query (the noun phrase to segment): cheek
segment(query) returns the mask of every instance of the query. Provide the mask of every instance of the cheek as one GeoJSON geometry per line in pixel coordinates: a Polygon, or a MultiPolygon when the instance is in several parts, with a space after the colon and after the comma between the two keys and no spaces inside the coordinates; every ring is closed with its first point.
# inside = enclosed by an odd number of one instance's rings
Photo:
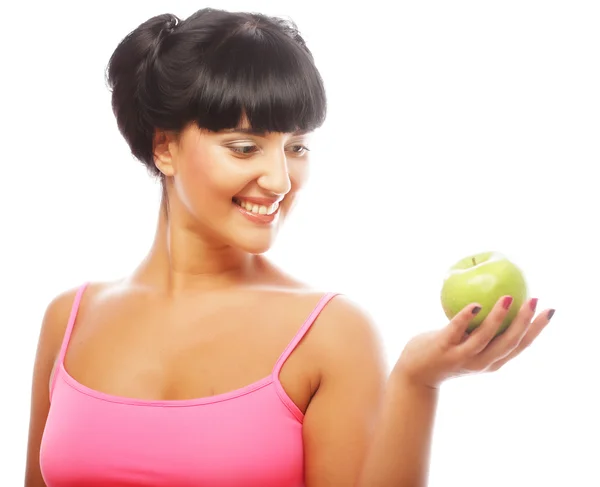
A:
{"type": "Polygon", "coordinates": [[[191,206],[197,211],[209,208],[213,214],[217,213],[219,207],[225,211],[230,209],[231,198],[247,184],[247,179],[241,170],[224,155],[217,150],[199,149],[188,155],[180,166],[176,180],[179,194],[191,206]]]}
{"type": "Polygon", "coordinates": [[[217,197],[216,186],[212,180],[214,171],[211,167],[212,165],[210,161],[203,152],[198,150],[184,155],[179,159],[175,176],[173,181],[178,198],[192,214],[198,216],[199,211],[208,206],[214,206],[214,202],[217,197]]]}

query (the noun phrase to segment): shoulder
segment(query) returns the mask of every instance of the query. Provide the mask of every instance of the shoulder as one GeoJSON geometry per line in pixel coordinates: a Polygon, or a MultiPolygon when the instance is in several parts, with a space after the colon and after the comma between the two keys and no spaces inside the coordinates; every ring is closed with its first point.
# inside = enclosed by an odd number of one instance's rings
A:
{"type": "Polygon", "coordinates": [[[41,380],[35,381],[45,385],[51,375],[55,360],[59,353],[69,320],[72,308],[78,292],[82,286],[78,286],[73,288],[63,291],[53,297],[46,306],[39,332],[34,370],[34,376],[38,376],[41,380]]]}
{"type": "Polygon", "coordinates": [[[316,353],[326,361],[334,361],[339,363],[341,359],[370,355],[375,361],[383,356],[383,349],[381,335],[373,317],[362,304],[348,295],[330,290],[324,290],[296,280],[284,274],[279,274],[277,283],[271,288],[274,292],[279,313],[297,324],[300,319],[308,319],[314,311],[318,311],[306,340],[310,345],[311,350],[316,353]],[[325,297],[331,298],[323,304],[325,297]]]}
{"type": "Polygon", "coordinates": [[[336,294],[324,308],[321,314],[321,321],[323,325],[324,334],[331,339],[346,341],[363,340],[380,342],[380,337],[379,330],[372,316],[363,305],[347,295],[341,294],[336,294]]]}
{"type": "Polygon", "coordinates": [[[40,332],[40,340],[44,345],[57,351],[61,344],[68,324],[71,313],[77,299],[80,294],[80,306],[83,307],[85,301],[89,301],[90,297],[96,295],[107,286],[105,283],[83,283],[76,286],[60,292],[51,299],[46,306],[40,332]]]}
{"type": "Polygon", "coordinates": [[[49,340],[55,342],[61,340],[67,326],[70,314],[77,295],[82,286],[81,285],[63,291],[53,297],[46,306],[42,323],[42,328],[41,333],[49,340]]]}
{"type": "Polygon", "coordinates": [[[274,272],[277,276],[275,288],[278,296],[285,298],[280,302],[286,307],[287,313],[296,311],[301,315],[308,316],[307,313],[314,310],[321,304],[322,305],[312,327],[311,334],[325,347],[330,347],[341,352],[348,347],[360,346],[361,344],[377,349],[381,349],[381,338],[375,322],[371,314],[357,301],[346,294],[318,289],[311,285],[297,280],[274,267],[274,272]],[[331,298],[323,305],[322,300],[327,297],[331,298]]]}
{"type": "Polygon", "coordinates": [[[318,338],[316,345],[319,350],[323,365],[330,370],[340,368],[354,368],[361,365],[382,370],[386,368],[383,343],[379,328],[372,316],[362,305],[352,298],[342,294],[338,294],[333,297],[323,309],[318,318],[315,329],[315,334],[318,338]]]}

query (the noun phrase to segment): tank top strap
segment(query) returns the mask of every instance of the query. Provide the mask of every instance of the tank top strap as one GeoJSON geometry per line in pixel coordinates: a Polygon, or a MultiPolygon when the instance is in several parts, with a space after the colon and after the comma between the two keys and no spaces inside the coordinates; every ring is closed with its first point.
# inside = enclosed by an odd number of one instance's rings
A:
{"type": "Polygon", "coordinates": [[[89,283],[86,282],[78,288],[72,306],[59,353],[57,358],[51,386],[50,393],[52,395],[54,387],[58,374],[59,368],[62,366],[70,340],[76,319],[83,294],[89,283]]]}
{"type": "Polygon", "coordinates": [[[327,304],[339,293],[328,293],[323,295],[315,307],[306,319],[303,324],[278,359],[273,370],[273,376],[277,378],[285,362],[309,330],[327,304]]]}

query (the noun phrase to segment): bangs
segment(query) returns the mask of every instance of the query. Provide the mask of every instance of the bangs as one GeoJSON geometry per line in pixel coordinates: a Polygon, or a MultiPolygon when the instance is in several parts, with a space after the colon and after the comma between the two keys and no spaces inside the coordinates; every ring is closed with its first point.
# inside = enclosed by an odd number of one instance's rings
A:
{"type": "Polygon", "coordinates": [[[310,54],[288,36],[253,27],[243,27],[222,41],[216,48],[204,53],[204,63],[193,90],[192,115],[199,127],[214,131],[237,128],[245,117],[254,131],[290,133],[298,131],[313,131],[324,123],[326,112],[326,97],[323,82],[310,54]]]}

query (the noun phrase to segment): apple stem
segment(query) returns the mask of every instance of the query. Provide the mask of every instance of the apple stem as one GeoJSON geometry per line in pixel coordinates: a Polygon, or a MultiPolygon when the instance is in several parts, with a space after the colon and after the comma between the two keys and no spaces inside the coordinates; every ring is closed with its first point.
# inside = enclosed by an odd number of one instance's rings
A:
{"type": "Polygon", "coordinates": [[[472,257],[472,262],[474,266],[476,265],[476,261],[474,257],[472,257]]]}

